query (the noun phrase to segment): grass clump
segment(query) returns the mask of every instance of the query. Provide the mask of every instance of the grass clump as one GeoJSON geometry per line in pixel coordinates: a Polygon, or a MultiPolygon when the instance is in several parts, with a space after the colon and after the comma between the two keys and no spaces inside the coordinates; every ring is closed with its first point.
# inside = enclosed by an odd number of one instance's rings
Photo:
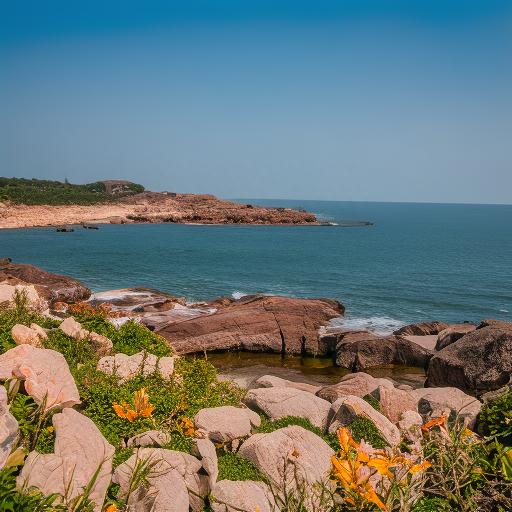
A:
{"type": "Polygon", "coordinates": [[[220,454],[218,458],[218,463],[219,473],[218,480],[242,480],[265,481],[266,479],[256,466],[249,461],[232,452],[226,452],[220,454]]]}
{"type": "Polygon", "coordinates": [[[358,417],[351,423],[347,427],[350,431],[354,439],[359,442],[363,439],[375,448],[384,448],[388,446],[387,442],[383,438],[379,430],[372,421],[367,418],[362,417],[358,417]]]}

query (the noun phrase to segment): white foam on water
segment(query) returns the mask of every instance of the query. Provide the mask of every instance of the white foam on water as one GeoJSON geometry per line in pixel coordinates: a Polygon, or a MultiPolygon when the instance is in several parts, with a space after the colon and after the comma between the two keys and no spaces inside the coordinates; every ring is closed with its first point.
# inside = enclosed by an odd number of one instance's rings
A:
{"type": "Polygon", "coordinates": [[[330,327],[341,327],[352,330],[365,330],[381,334],[389,334],[407,324],[399,320],[385,316],[373,316],[371,317],[357,317],[351,318],[339,317],[330,321],[330,327]]]}
{"type": "Polygon", "coordinates": [[[235,291],[232,293],[232,297],[236,300],[238,300],[248,295],[247,293],[239,291],[235,291]]]}
{"type": "Polygon", "coordinates": [[[509,313],[509,310],[505,309],[500,309],[499,312],[504,313],[509,313]]]}

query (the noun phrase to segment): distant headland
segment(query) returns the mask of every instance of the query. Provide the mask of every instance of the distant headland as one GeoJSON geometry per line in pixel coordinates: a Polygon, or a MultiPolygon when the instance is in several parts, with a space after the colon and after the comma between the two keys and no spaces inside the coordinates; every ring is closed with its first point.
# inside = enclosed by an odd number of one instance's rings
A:
{"type": "Polygon", "coordinates": [[[289,208],[274,208],[238,203],[220,199],[210,194],[185,194],[173,192],[152,192],[145,190],[144,186],[124,180],[106,180],[83,185],[72,184],[64,182],[32,179],[0,177],[0,228],[18,228],[44,226],[62,226],[89,223],[109,223],[113,224],[146,223],[222,224],[279,225],[322,225],[314,214],[289,208]]]}

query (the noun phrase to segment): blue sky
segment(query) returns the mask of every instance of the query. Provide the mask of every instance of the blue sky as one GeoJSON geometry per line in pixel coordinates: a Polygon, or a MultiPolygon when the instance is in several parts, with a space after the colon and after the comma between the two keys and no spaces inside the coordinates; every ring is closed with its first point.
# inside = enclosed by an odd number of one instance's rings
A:
{"type": "Polygon", "coordinates": [[[214,193],[220,196],[352,200],[511,203],[512,192],[512,2],[496,1],[286,1],[116,2],[50,1],[1,2],[0,19],[0,175],[63,179],[78,183],[116,177],[142,182],[150,189],[214,193]]]}

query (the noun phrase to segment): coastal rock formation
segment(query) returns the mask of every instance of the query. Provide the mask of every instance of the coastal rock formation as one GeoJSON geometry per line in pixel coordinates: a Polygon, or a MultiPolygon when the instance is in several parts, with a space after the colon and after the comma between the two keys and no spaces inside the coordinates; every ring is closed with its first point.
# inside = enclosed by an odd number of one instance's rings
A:
{"type": "Polygon", "coordinates": [[[4,381],[15,377],[23,380],[26,392],[31,396],[38,405],[44,403],[46,409],[71,407],[80,403],[79,393],[64,356],[60,353],[50,349],[39,348],[26,344],[21,344],[0,355],[0,380],[4,381]]]}
{"type": "Polygon", "coordinates": [[[270,433],[262,433],[254,435],[244,442],[238,453],[242,457],[250,461],[268,477],[273,484],[279,488],[285,487],[292,490],[299,485],[312,485],[316,482],[325,482],[331,470],[331,456],[335,453],[324,440],[315,434],[301,427],[293,425],[285,428],[279,429],[270,433]]]}
{"type": "Polygon", "coordinates": [[[170,324],[156,332],[168,340],[178,354],[220,350],[241,350],[274,352],[286,354],[315,354],[319,353],[318,329],[330,320],[343,314],[345,308],[337,301],[325,299],[301,299],[273,296],[248,296],[231,303],[212,314],[170,324]]]}
{"type": "Polygon", "coordinates": [[[338,399],[348,395],[356,396],[361,398],[374,392],[381,386],[391,388],[393,388],[393,384],[389,379],[376,378],[364,372],[358,372],[345,375],[338,383],[322,387],[316,394],[319,397],[332,403],[338,399]]]}
{"type": "Polygon", "coordinates": [[[399,421],[403,413],[409,410],[416,411],[418,404],[418,398],[414,395],[412,391],[401,390],[393,387],[394,386],[380,386],[374,393],[379,401],[381,413],[389,419],[393,423],[397,424],[399,421]]]}
{"type": "Polygon", "coordinates": [[[130,458],[115,469],[112,480],[120,486],[120,497],[124,499],[128,498],[127,506],[130,510],[160,512],[188,512],[189,508],[195,512],[203,511],[204,505],[203,499],[209,492],[209,479],[200,461],[187,453],[159,448],[139,448],[130,458]],[[146,484],[131,492],[130,485],[135,470],[141,463],[146,465],[149,469],[146,479],[146,484]]]}
{"type": "Polygon", "coordinates": [[[259,415],[249,409],[230,406],[222,406],[213,408],[204,408],[197,413],[194,419],[195,426],[201,431],[205,433],[213,442],[220,443],[230,442],[236,439],[246,437],[250,435],[253,427],[258,427],[261,422],[259,415]]]}
{"type": "Polygon", "coordinates": [[[435,321],[433,322],[424,322],[406,325],[393,332],[394,336],[415,336],[436,335],[443,330],[449,327],[449,324],[442,322],[435,321]]]}
{"type": "Polygon", "coordinates": [[[208,476],[209,482],[209,488],[212,489],[217,480],[219,472],[216,448],[213,442],[208,439],[194,439],[191,453],[200,460],[204,470],[208,476]]]}
{"type": "Polygon", "coordinates": [[[243,401],[250,407],[264,413],[272,420],[276,420],[288,416],[296,416],[306,418],[314,425],[323,430],[327,429],[330,407],[330,403],[316,396],[309,392],[297,389],[284,387],[275,387],[271,388],[261,388],[249,390],[243,401]]]}
{"type": "Polygon", "coordinates": [[[321,389],[320,386],[315,386],[311,384],[301,382],[297,382],[284,379],[276,376],[268,375],[264,375],[255,381],[255,387],[262,387],[266,388],[275,387],[283,387],[296,389],[309,392],[315,394],[321,389]]]}
{"type": "Polygon", "coordinates": [[[367,332],[357,332],[353,333],[340,333],[336,347],[336,365],[355,371],[359,371],[377,366],[394,364],[421,367],[426,367],[432,356],[432,352],[411,341],[404,338],[392,336],[383,337],[367,332]]]}
{"type": "Polygon", "coordinates": [[[92,484],[89,499],[93,502],[95,511],[100,511],[111,479],[112,459],[114,452],[114,447],[107,442],[93,422],[89,418],[68,407],[52,417],[56,437],[54,454],[41,454],[37,452],[31,452],[28,456],[18,479],[18,486],[37,487],[45,494],[60,493],[69,501],[81,494],[87,485],[92,484]]]}
{"type": "Polygon", "coordinates": [[[272,512],[276,510],[275,500],[269,487],[262,482],[248,481],[239,481],[221,480],[215,484],[211,492],[212,500],[211,507],[214,512],[252,512],[256,511],[265,512],[272,512]]]}
{"type": "Polygon", "coordinates": [[[466,323],[464,324],[457,324],[451,325],[447,328],[441,331],[438,335],[435,348],[436,351],[440,351],[453,343],[462,337],[470,332],[474,331],[477,327],[472,324],[466,323]]]}
{"type": "Polygon", "coordinates": [[[0,265],[0,283],[7,282],[13,278],[20,282],[17,284],[33,285],[36,289],[39,295],[45,299],[50,306],[54,303],[60,301],[71,303],[86,300],[90,297],[91,291],[78,280],[65,276],[48,272],[32,265],[10,263],[8,262],[0,265]]]}
{"type": "Polygon", "coordinates": [[[482,393],[500,388],[509,382],[512,371],[512,323],[506,322],[490,323],[467,334],[454,343],[440,351],[431,359],[427,372],[427,386],[434,387],[456,387],[468,393],[477,395],[482,393]]]}
{"type": "Polygon", "coordinates": [[[0,470],[4,467],[6,461],[11,451],[17,440],[19,428],[18,427],[18,423],[15,417],[9,412],[7,392],[4,386],[0,386],[0,470]]]}
{"type": "MultiPolygon", "coordinates": [[[[27,344],[32,345],[38,347],[42,347],[41,340],[41,333],[36,330],[21,324],[15,324],[11,330],[11,335],[13,339],[17,345],[27,344]]],[[[46,332],[45,334],[43,330],[43,332],[46,337],[46,332]]]]}
{"type": "Polygon", "coordinates": [[[332,419],[329,428],[329,432],[334,433],[340,428],[349,425],[359,417],[363,417],[372,421],[388,444],[392,447],[397,446],[400,441],[400,433],[398,428],[385,416],[374,409],[371,405],[361,398],[353,396],[347,396],[337,400],[332,404],[331,409],[332,419]]]}

